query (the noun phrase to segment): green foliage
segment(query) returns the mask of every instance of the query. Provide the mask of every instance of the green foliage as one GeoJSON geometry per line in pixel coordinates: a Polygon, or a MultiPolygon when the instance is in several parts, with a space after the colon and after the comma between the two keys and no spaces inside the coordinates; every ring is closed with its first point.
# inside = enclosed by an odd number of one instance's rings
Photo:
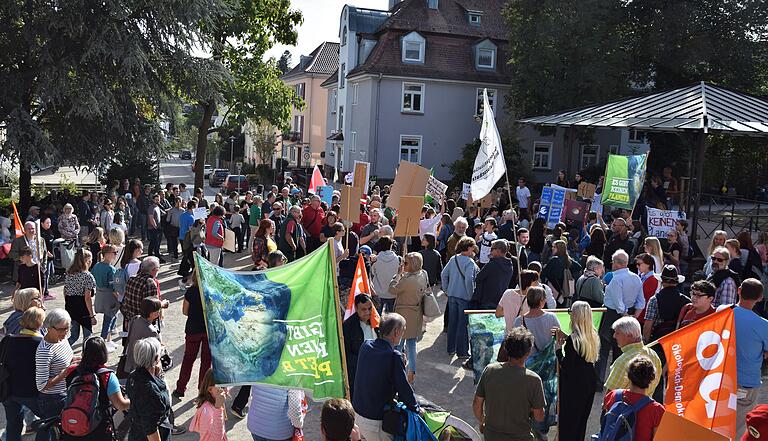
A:
{"type": "Polygon", "coordinates": [[[128,178],[131,182],[138,177],[142,183],[159,184],[159,168],[156,156],[139,152],[123,152],[116,157],[110,159],[107,163],[107,170],[101,181],[104,185],[108,186],[116,180],[121,181],[128,178]]]}
{"type": "Polygon", "coordinates": [[[289,50],[285,50],[278,61],[277,66],[283,75],[284,74],[291,70],[292,56],[289,50]]]}

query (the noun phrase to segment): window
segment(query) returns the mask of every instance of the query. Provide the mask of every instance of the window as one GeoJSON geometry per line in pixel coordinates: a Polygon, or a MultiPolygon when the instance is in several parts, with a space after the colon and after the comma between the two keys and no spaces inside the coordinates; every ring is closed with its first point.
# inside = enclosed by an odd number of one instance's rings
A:
{"type": "Polygon", "coordinates": [[[551,162],[552,150],[552,142],[534,142],[533,163],[533,169],[540,169],[551,170],[552,166],[551,162]]]}
{"type": "Polygon", "coordinates": [[[431,9],[438,9],[438,6],[439,0],[428,0],[428,7],[431,9]]]}
{"type": "Polygon", "coordinates": [[[479,26],[481,23],[481,14],[473,12],[469,12],[471,13],[468,13],[469,22],[472,26],[473,25],[479,26]]]}
{"type": "Polygon", "coordinates": [[[612,154],[616,155],[620,154],[620,146],[618,145],[610,145],[609,148],[609,153],[612,154]]]}
{"type": "Polygon", "coordinates": [[[420,164],[421,158],[421,150],[422,138],[421,136],[407,135],[400,135],[400,159],[408,161],[413,163],[420,164]]]}
{"type": "Polygon", "coordinates": [[[356,149],[356,146],[357,136],[356,132],[350,132],[350,136],[349,149],[350,153],[354,153],[356,149]]]}
{"type": "Polygon", "coordinates": [[[630,129],[629,134],[629,142],[632,143],[644,143],[645,141],[646,136],[645,132],[630,129]]]}
{"type": "Polygon", "coordinates": [[[424,113],[423,105],[424,84],[418,83],[406,83],[404,82],[402,86],[402,94],[403,94],[401,111],[403,112],[424,113]]]}
{"type": "Polygon", "coordinates": [[[345,78],[346,74],[345,63],[342,63],[339,72],[340,77],[339,78],[339,89],[343,89],[345,86],[345,78]]]}
{"type": "Polygon", "coordinates": [[[358,83],[353,83],[351,88],[352,90],[352,104],[354,105],[358,104],[358,83]]]}
{"type": "Polygon", "coordinates": [[[347,42],[347,28],[346,25],[343,29],[341,40],[341,46],[345,46],[347,42]]]}
{"type": "Polygon", "coordinates": [[[342,131],[343,131],[344,125],[344,106],[339,106],[338,117],[338,125],[337,130],[342,131]]]}
{"type": "Polygon", "coordinates": [[[581,145],[581,158],[580,165],[581,169],[585,169],[591,166],[597,165],[599,156],[600,149],[600,145],[581,145]]]}
{"type": "Polygon", "coordinates": [[[476,64],[478,68],[495,69],[495,49],[483,48],[477,48],[477,55],[476,64]]]}
{"type": "Polygon", "coordinates": [[[296,160],[296,148],[293,146],[291,146],[290,149],[290,160],[291,162],[295,162],[296,160]]]}
{"type": "Polygon", "coordinates": [[[334,114],[337,112],[338,98],[338,94],[337,89],[333,88],[331,94],[331,113],[334,114]]]}
{"type": "Polygon", "coordinates": [[[295,85],[294,84],[294,89],[296,96],[303,100],[305,99],[305,83],[299,83],[295,85]]]}
{"type": "MultiPolygon", "coordinates": [[[[482,116],[484,107],[483,90],[481,87],[476,90],[476,98],[475,115],[482,116]]],[[[489,104],[491,105],[491,109],[495,112],[495,101],[496,89],[487,89],[488,94],[489,104]]]]}
{"type": "Polygon", "coordinates": [[[404,37],[403,36],[402,45],[402,61],[409,63],[424,63],[425,45],[425,39],[416,32],[412,32],[404,37]]]}

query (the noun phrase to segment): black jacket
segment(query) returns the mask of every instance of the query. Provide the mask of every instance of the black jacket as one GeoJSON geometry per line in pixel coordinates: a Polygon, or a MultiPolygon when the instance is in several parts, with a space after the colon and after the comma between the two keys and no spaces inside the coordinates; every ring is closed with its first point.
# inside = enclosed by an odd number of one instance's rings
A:
{"type": "MultiPolygon", "coordinates": [[[[348,374],[348,378],[350,387],[350,394],[352,396],[355,379],[359,350],[364,341],[364,337],[363,332],[360,326],[360,321],[359,316],[355,313],[343,322],[343,333],[348,374]]],[[[373,331],[378,335],[378,328],[373,331]]]]}
{"type": "Polygon", "coordinates": [[[493,257],[489,261],[480,271],[475,278],[475,289],[472,300],[482,307],[485,306],[495,308],[498,304],[504,291],[509,288],[510,282],[513,278],[516,278],[516,262],[509,258],[505,257],[493,257]]]}
{"type": "Polygon", "coordinates": [[[422,255],[423,261],[423,269],[427,272],[430,286],[434,286],[439,280],[443,268],[442,259],[440,253],[434,249],[423,249],[418,252],[422,255]]]}
{"type": "Polygon", "coordinates": [[[127,394],[131,401],[129,412],[131,423],[128,441],[146,441],[147,437],[159,429],[161,440],[169,440],[172,427],[170,420],[172,410],[171,402],[165,381],[152,375],[144,367],[139,367],[132,372],[127,382],[126,387],[127,394]]]}
{"type": "Polygon", "coordinates": [[[619,235],[612,234],[605,248],[603,259],[604,262],[611,262],[611,260],[613,253],[620,249],[622,249],[629,255],[631,260],[633,254],[634,246],[628,235],[626,239],[622,239],[619,235]]]}

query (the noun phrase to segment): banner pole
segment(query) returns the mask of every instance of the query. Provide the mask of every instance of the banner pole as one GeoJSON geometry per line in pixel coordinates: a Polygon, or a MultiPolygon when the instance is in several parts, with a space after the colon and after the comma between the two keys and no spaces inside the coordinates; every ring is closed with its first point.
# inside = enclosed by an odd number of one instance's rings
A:
{"type": "MultiPolygon", "coordinates": [[[[42,262],[41,245],[42,240],[41,235],[41,223],[39,219],[35,222],[36,226],[36,235],[35,239],[36,243],[38,265],[38,272],[39,292],[41,299],[44,297],[42,278],[43,278],[42,262]]],[[[41,303],[43,303],[42,299],[41,303]]],[[[46,257],[47,260],[47,254],[46,257]]]]}
{"type": "Polygon", "coordinates": [[[347,400],[351,400],[348,376],[348,372],[343,334],[342,320],[339,290],[336,272],[335,243],[335,238],[330,238],[328,241],[328,250],[331,263],[331,268],[333,284],[333,288],[335,311],[337,319],[337,328],[342,366],[345,397],[347,400]]]}
{"type": "MultiPolygon", "coordinates": [[[[513,229],[514,239],[515,255],[517,262],[516,267],[517,265],[518,282],[518,286],[521,287],[522,286],[521,279],[521,272],[520,255],[521,249],[517,247],[519,244],[517,231],[518,227],[517,223],[519,220],[519,216],[515,214],[515,218],[513,221],[513,229]]],[[[514,216],[515,212],[512,206],[512,202],[511,189],[510,182],[508,176],[508,171],[505,165],[505,176],[507,189],[508,193],[509,203],[509,209],[514,216]]]]}

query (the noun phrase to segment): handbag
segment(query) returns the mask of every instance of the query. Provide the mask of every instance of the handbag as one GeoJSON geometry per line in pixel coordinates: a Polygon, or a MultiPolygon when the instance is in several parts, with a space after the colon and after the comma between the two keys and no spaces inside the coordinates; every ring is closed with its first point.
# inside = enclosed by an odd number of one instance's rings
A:
{"type": "Polygon", "coordinates": [[[173,360],[170,355],[166,352],[164,352],[162,356],[160,358],[162,369],[165,373],[166,372],[173,368],[174,364],[173,360]]]}
{"type": "Polygon", "coordinates": [[[423,315],[429,318],[434,318],[438,317],[442,315],[442,311],[441,311],[435,295],[432,288],[428,286],[428,289],[423,292],[422,297],[422,309],[423,315]]]}

